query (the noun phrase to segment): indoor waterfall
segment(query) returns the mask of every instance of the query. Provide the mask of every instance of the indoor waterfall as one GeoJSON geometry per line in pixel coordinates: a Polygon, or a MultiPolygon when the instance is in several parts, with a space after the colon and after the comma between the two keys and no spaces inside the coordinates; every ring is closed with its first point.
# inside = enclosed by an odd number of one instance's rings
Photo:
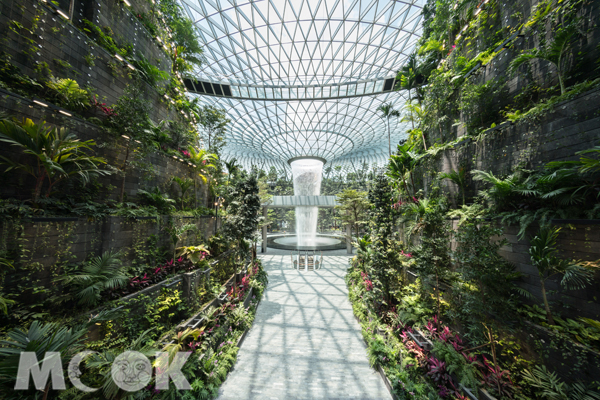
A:
{"type": "MultiPolygon", "coordinates": [[[[321,160],[308,158],[290,161],[293,177],[294,195],[299,196],[303,196],[320,195],[323,163],[321,160]]],[[[309,207],[304,206],[295,208],[297,243],[299,247],[308,246],[314,246],[316,243],[316,236],[318,213],[318,207],[309,207]]]]}

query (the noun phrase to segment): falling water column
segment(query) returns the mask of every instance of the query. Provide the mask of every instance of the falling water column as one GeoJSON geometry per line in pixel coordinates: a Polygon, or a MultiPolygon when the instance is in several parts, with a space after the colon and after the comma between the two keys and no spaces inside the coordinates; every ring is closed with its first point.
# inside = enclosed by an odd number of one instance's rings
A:
{"type": "MultiPolygon", "coordinates": [[[[324,164],[324,160],[312,158],[302,158],[298,159],[294,159],[289,162],[292,169],[294,192],[294,196],[305,196],[320,195],[320,191],[322,175],[322,169],[324,164]]],[[[300,206],[295,208],[296,218],[296,229],[298,248],[316,246],[316,236],[318,212],[318,207],[312,207],[300,206]]]]}

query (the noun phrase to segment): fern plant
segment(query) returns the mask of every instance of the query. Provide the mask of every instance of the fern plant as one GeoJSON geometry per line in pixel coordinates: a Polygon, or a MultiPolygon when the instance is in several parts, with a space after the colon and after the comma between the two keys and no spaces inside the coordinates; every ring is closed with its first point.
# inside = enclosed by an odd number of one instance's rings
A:
{"type": "Polygon", "coordinates": [[[532,370],[526,370],[522,372],[522,376],[527,383],[536,389],[536,394],[544,399],[553,400],[600,400],[600,393],[587,386],[580,382],[576,382],[571,384],[561,381],[557,374],[548,370],[545,365],[540,366],[538,365],[532,370]]]}
{"type": "Polygon", "coordinates": [[[130,279],[123,271],[124,268],[121,262],[121,256],[120,252],[108,251],[84,264],[80,271],[63,277],[58,280],[71,288],[72,292],[69,296],[77,299],[78,304],[91,307],[96,306],[102,298],[102,293],[108,290],[114,290],[125,286],[130,279]]]}
{"type": "Polygon", "coordinates": [[[75,80],[66,78],[64,79],[58,79],[54,78],[45,83],[51,92],[51,96],[55,99],[56,103],[70,110],[76,111],[80,111],[90,106],[90,93],[86,90],[81,88],[75,80]]]}
{"type": "Polygon", "coordinates": [[[154,187],[152,190],[148,191],[140,189],[138,190],[138,194],[144,202],[148,204],[157,208],[159,212],[166,214],[172,213],[175,208],[175,200],[171,199],[166,193],[162,193],[158,187],[154,187]]]}
{"type": "MultiPolygon", "coordinates": [[[[27,329],[15,328],[8,333],[5,340],[0,341],[0,387],[3,393],[14,393],[14,386],[17,379],[20,361],[23,352],[34,352],[38,361],[52,357],[56,358],[57,354],[50,355],[51,352],[59,353],[61,362],[65,363],[76,353],[81,349],[84,336],[87,332],[87,328],[77,329],[70,328],[56,323],[45,323],[35,320],[27,329]]],[[[23,393],[24,398],[36,398],[34,389],[23,393]]],[[[43,398],[47,398],[50,388],[50,381],[43,391],[43,398]]]]}

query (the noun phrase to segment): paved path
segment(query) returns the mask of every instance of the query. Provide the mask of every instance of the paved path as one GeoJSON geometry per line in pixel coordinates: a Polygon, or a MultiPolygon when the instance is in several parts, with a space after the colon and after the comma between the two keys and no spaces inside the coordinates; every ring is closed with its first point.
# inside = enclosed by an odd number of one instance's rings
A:
{"type": "Polygon", "coordinates": [[[344,278],[349,259],[344,256],[326,256],[323,269],[313,272],[299,272],[292,269],[289,255],[263,255],[262,260],[269,277],[269,285],[258,308],[254,324],[239,351],[237,363],[220,390],[218,400],[263,399],[348,399],[391,400],[390,396],[381,378],[368,364],[366,348],[361,336],[360,327],[353,315],[344,278]]]}

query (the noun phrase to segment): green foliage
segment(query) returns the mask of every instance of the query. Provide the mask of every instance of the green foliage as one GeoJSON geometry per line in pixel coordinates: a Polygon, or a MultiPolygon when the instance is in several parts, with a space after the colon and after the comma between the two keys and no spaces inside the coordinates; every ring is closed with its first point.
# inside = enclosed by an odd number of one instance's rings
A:
{"type": "Polygon", "coordinates": [[[389,179],[386,175],[381,174],[376,177],[373,187],[369,190],[368,201],[372,204],[370,218],[369,230],[371,238],[371,250],[370,263],[367,268],[367,272],[373,283],[373,290],[376,301],[390,305],[390,293],[395,283],[402,266],[399,260],[399,253],[394,233],[396,218],[396,213],[393,208],[392,189],[389,179]]]}
{"type": "Polygon", "coordinates": [[[125,135],[132,139],[137,139],[147,146],[149,145],[149,137],[151,134],[152,125],[149,117],[150,105],[146,100],[146,95],[139,84],[130,84],[125,88],[122,96],[117,101],[114,107],[115,115],[110,118],[110,124],[114,133],[120,135],[125,135]]]}
{"type": "Polygon", "coordinates": [[[107,163],[103,158],[91,156],[86,153],[96,144],[92,139],[82,142],[65,128],[47,128],[43,123],[38,125],[29,119],[25,119],[19,124],[3,118],[0,122],[0,141],[20,149],[31,161],[26,163],[22,163],[1,157],[8,166],[6,172],[15,169],[21,170],[33,176],[36,181],[34,192],[34,202],[38,201],[41,195],[43,186],[46,185],[46,197],[50,196],[55,185],[64,180],[77,177],[85,183],[89,182],[90,178],[96,175],[109,175],[110,171],[100,169],[99,165],[107,163]]]}
{"type": "Polygon", "coordinates": [[[420,205],[412,204],[411,207],[419,209],[419,221],[416,226],[417,231],[421,232],[421,241],[420,245],[416,247],[413,253],[415,261],[414,269],[419,275],[426,289],[433,289],[437,304],[437,312],[439,316],[441,311],[440,296],[440,280],[447,278],[450,266],[450,228],[448,222],[445,217],[445,207],[443,203],[436,204],[429,201],[430,206],[423,209],[420,205]]]}
{"type": "Polygon", "coordinates": [[[360,225],[364,225],[368,223],[367,216],[367,212],[370,207],[366,192],[361,192],[351,189],[346,189],[338,195],[337,200],[338,204],[335,209],[340,213],[340,218],[342,222],[355,228],[356,236],[358,238],[360,225]]]}
{"type": "Polygon", "coordinates": [[[120,288],[126,285],[130,278],[123,271],[124,268],[120,259],[122,255],[118,252],[109,251],[84,263],[80,270],[75,271],[65,276],[58,279],[58,282],[62,282],[69,288],[66,298],[75,298],[80,305],[88,307],[94,307],[101,301],[103,292],[120,288]]]}
{"type": "Polygon", "coordinates": [[[149,358],[153,358],[159,349],[147,344],[148,339],[147,336],[150,331],[150,329],[143,332],[134,339],[129,345],[117,347],[99,352],[91,355],[85,359],[85,366],[89,369],[96,379],[99,379],[101,386],[101,392],[106,399],[110,400],[126,398],[129,393],[122,389],[114,382],[111,371],[113,362],[118,356],[126,351],[137,351],[149,358]]]}
{"type": "Polygon", "coordinates": [[[137,53],[137,59],[133,61],[133,65],[136,67],[142,78],[144,80],[152,86],[156,86],[162,82],[169,79],[170,77],[169,73],[161,70],[153,64],[148,61],[142,53],[137,53]]]}
{"type": "Polygon", "coordinates": [[[461,384],[475,392],[480,385],[479,376],[475,363],[469,363],[465,357],[454,349],[454,347],[450,344],[439,341],[435,341],[433,345],[433,349],[432,351],[439,360],[443,360],[446,364],[448,373],[453,374],[457,376],[461,384]]]}
{"type": "Polygon", "coordinates": [[[181,194],[180,197],[180,209],[183,210],[184,208],[184,203],[185,195],[189,189],[193,187],[195,183],[193,179],[187,178],[172,177],[172,181],[174,182],[179,186],[181,194]]]}
{"type": "Polygon", "coordinates": [[[407,285],[403,287],[399,297],[400,303],[398,306],[398,318],[402,324],[425,324],[433,313],[433,310],[428,306],[427,301],[423,293],[424,291],[419,280],[416,283],[407,285]]]}
{"type": "Polygon", "coordinates": [[[196,246],[186,246],[177,248],[177,255],[188,259],[194,263],[194,264],[198,264],[211,254],[204,245],[198,245],[196,246]]]}
{"type": "Polygon", "coordinates": [[[231,121],[227,118],[224,110],[211,106],[206,105],[198,110],[196,117],[198,119],[203,132],[202,138],[206,146],[208,152],[212,153],[218,156],[220,151],[225,144],[226,125],[231,121]]]}
{"type": "Polygon", "coordinates": [[[569,289],[580,289],[591,283],[593,272],[589,269],[578,263],[558,258],[557,255],[556,243],[560,228],[551,228],[547,226],[542,226],[537,235],[530,240],[530,247],[529,252],[531,259],[532,265],[538,270],[544,304],[546,311],[548,324],[554,325],[554,320],[547,300],[545,284],[546,280],[555,275],[562,275],[561,285],[569,289]]]}
{"type": "Polygon", "coordinates": [[[453,255],[463,282],[455,285],[455,293],[460,293],[460,299],[456,299],[453,308],[453,313],[461,314],[461,320],[468,321],[467,329],[474,331],[474,336],[482,337],[481,328],[480,322],[484,321],[489,326],[489,315],[500,321],[510,320],[514,313],[515,305],[515,300],[512,295],[514,290],[513,281],[519,276],[514,270],[514,266],[505,261],[499,253],[500,248],[507,244],[506,239],[500,240],[494,239],[502,236],[502,229],[478,219],[473,219],[464,222],[460,227],[456,236],[457,248],[453,255]]]}
{"type": "Polygon", "coordinates": [[[383,118],[387,125],[388,135],[389,155],[391,156],[392,152],[391,147],[391,118],[400,118],[401,115],[399,111],[393,108],[393,105],[390,101],[389,103],[385,103],[381,105],[376,110],[381,113],[381,117],[383,118]]]}
{"type": "Polygon", "coordinates": [[[2,291],[2,286],[4,279],[5,274],[7,269],[14,269],[13,262],[7,258],[3,257],[6,256],[0,251],[0,311],[6,315],[8,315],[8,308],[16,303],[16,302],[3,296],[2,291]]]}
{"type": "Polygon", "coordinates": [[[138,195],[142,201],[142,202],[154,207],[162,214],[171,214],[175,209],[174,205],[176,200],[171,199],[166,193],[162,193],[158,187],[153,187],[155,188],[149,191],[138,189],[138,195]]]}
{"type": "Polygon", "coordinates": [[[494,79],[478,85],[467,80],[461,90],[459,102],[459,108],[465,121],[465,125],[469,134],[474,135],[487,128],[493,123],[499,123],[501,121],[497,99],[507,95],[507,87],[504,80],[500,79],[494,79]]]}
{"type": "MultiPolygon", "coordinates": [[[[13,391],[22,352],[34,352],[39,362],[46,357],[46,362],[52,361],[48,352],[59,352],[64,367],[67,362],[81,347],[82,338],[87,332],[87,328],[73,329],[58,323],[43,323],[37,320],[32,322],[28,329],[13,329],[7,335],[7,340],[0,341],[0,381],[0,387],[4,387],[3,392],[7,393],[13,391]]],[[[35,390],[24,392],[33,397],[35,390]]],[[[49,386],[44,390],[45,396],[49,391],[49,386]]]]}
{"type": "Polygon", "coordinates": [[[465,202],[466,181],[467,177],[466,169],[463,167],[457,171],[453,170],[448,173],[439,173],[438,177],[442,180],[447,179],[451,181],[458,186],[462,195],[462,203],[463,207],[466,203],[465,202]]]}
{"type": "Polygon", "coordinates": [[[114,33],[110,27],[106,26],[101,28],[92,22],[86,19],[82,19],[81,22],[83,31],[89,35],[101,46],[107,50],[110,54],[118,54],[123,57],[129,56],[131,52],[131,46],[125,46],[121,47],[117,45],[113,38],[114,37],[114,33]]]}
{"type": "Polygon", "coordinates": [[[533,222],[537,221],[541,224],[546,224],[551,218],[578,218],[584,216],[592,219],[600,210],[597,206],[598,198],[598,179],[600,175],[599,166],[600,150],[596,147],[585,151],[576,153],[581,159],[572,161],[547,163],[544,170],[536,171],[521,170],[517,169],[514,173],[505,178],[496,177],[493,173],[478,170],[472,171],[474,180],[487,182],[492,185],[479,193],[486,199],[493,203],[494,211],[500,215],[504,221],[516,221],[520,223],[519,237],[523,237],[528,226],[533,222]]]}
{"type": "Polygon", "coordinates": [[[536,48],[530,51],[525,51],[511,61],[510,67],[510,71],[514,73],[520,66],[534,59],[541,59],[551,63],[556,67],[562,96],[566,93],[565,84],[565,78],[568,71],[568,61],[567,53],[571,51],[571,45],[578,33],[577,26],[572,24],[559,28],[555,33],[553,39],[542,48],[536,48]]]}
{"type": "Polygon", "coordinates": [[[90,107],[90,94],[86,89],[81,89],[76,81],[72,79],[58,79],[54,78],[47,82],[46,83],[47,87],[52,91],[50,97],[53,98],[58,105],[70,110],[78,112],[90,107]]]}
{"type": "Polygon", "coordinates": [[[243,177],[234,184],[227,196],[228,200],[227,213],[223,230],[226,236],[241,243],[244,240],[254,240],[257,233],[259,222],[264,218],[260,216],[261,205],[260,200],[258,183],[256,174],[252,173],[251,175],[243,177]]]}
{"type": "Polygon", "coordinates": [[[595,391],[592,386],[587,386],[580,382],[569,384],[561,380],[555,372],[551,372],[544,366],[535,366],[533,370],[527,370],[523,371],[522,375],[526,382],[536,389],[536,394],[544,399],[555,400],[596,400],[600,399],[600,392],[595,391]]]}
{"type": "Polygon", "coordinates": [[[177,249],[177,245],[183,238],[188,232],[197,230],[196,225],[192,224],[184,224],[182,220],[178,221],[180,222],[175,222],[171,221],[171,224],[166,229],[170,235],[173,245],[173,258],[174,260],[176,255],[177,249]]]}
{"type": "Polygon", "coordinates": [[[410,199],[410,196],[415,194],[416,190],[413,180],[412,172],[421,158],[421,157],[414,152],[412,147],[407,143],[406,143],[397,147],[397,154],[392,154],[387,168],[386,175],[390,177],[397,188],[404,188],[406,196],[410,199]],[[409,190],[407,179],[409,180],[413,190],[409,190]]]}

